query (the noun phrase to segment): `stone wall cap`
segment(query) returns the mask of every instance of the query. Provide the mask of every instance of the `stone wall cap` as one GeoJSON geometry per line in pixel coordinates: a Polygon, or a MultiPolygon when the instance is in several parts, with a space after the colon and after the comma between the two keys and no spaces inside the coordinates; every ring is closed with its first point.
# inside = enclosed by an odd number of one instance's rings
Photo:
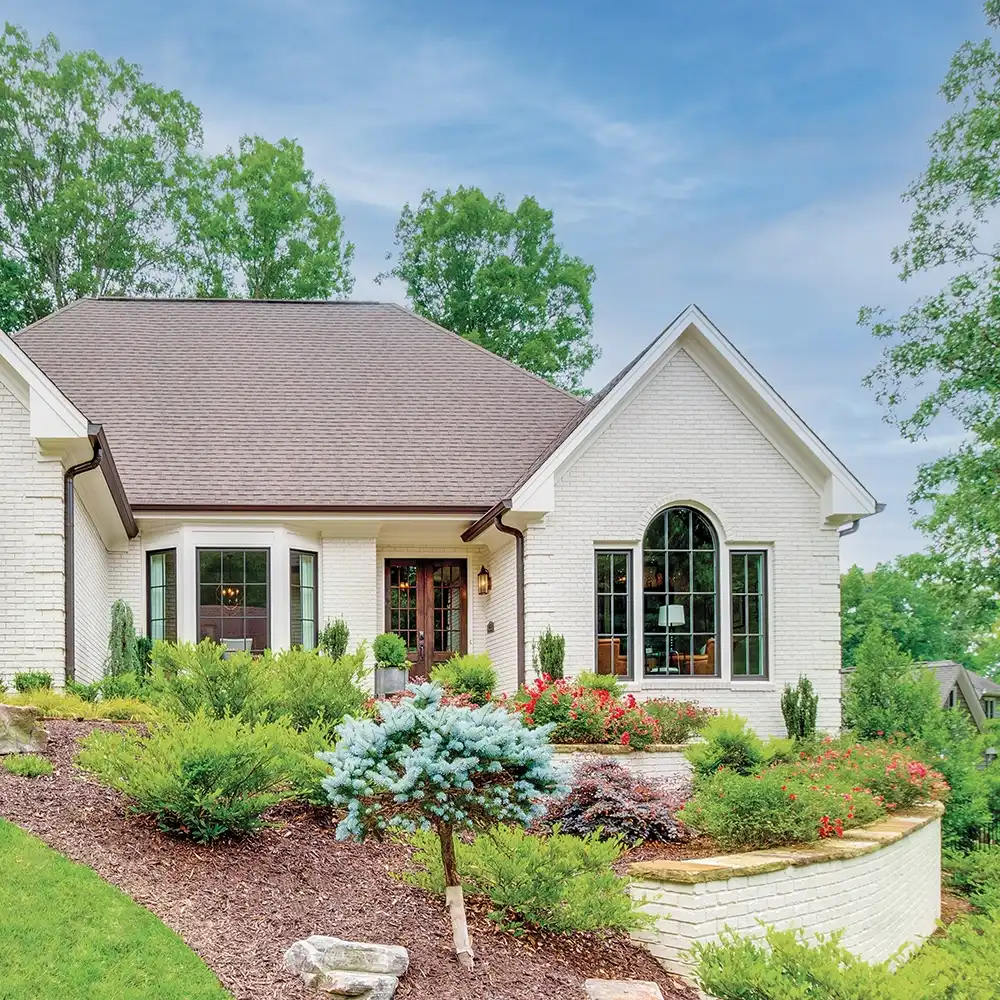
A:
{"type": "Polygon", "coordinates": [[[558,754],[580,753],[598,755],[616,756],[632,754],[675,753],[683,753],[688,744],[651,744],[644,750],[637,750],[631,746],[620,744],[587,744],[575,743],[573,744],[552,744],[553,751],[558,754]]]}
{"type": "Polygon", "coordinates": [[[861,856],[896,842],[939,819],[945,810],[942,802],[919,803],[868,826],[845,830],[842,839],[832,839],[698,859],[635,862],[629,866],[629,874],[634,878],[652,881],[689,884],[718,881],[861,856]]]}

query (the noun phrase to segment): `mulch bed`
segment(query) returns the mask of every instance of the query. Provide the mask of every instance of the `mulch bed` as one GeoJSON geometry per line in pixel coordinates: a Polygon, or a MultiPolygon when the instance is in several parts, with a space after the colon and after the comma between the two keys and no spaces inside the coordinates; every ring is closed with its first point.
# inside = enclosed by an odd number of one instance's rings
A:
{"type": "Polygon", "coordinates": [[[643,861],[675,861],[719,856],[726,853],[712,838],[705,836],[698,836],[686,841],[670,842],[646,842],[630,850],[623,856],[621,864],[626,869],[629,863],[643,861]]]}
{"type": "Polygon", "coordinates": [[[582,981],[589,977],[651,980],[659,983],[667,1000],[695,1000],[695,991],[667,974],[653,957],[624,938],[601,939],[581,934],[517,939],[498,930],[476,907],[468,916],[477,965],[472,975],[461,972],[453,954],[449,921],[441,900],[392,878],[390,872],[406,869],[409,852],[398,845],[337,843],[333,827],[314,811],[284,811],[281,826],[248,839],[205,847],[163,835],[144,819],[127,818],[120,796],[88,780],[72,766],[76,739],[95,727],[114,728],[108,723],[49,721],[49,758],[57,769],[51,778],[23,779],[0,772],[0,813],[68,856],[87,865],[156,914],[185,939],[238,1000],[284,1000],[319,996],[283,970],[282,954],[293,941],[315,933],[402,945],[409,949],[412,964],[396,995],[402,1000],[582,1000],[582,981]]]}

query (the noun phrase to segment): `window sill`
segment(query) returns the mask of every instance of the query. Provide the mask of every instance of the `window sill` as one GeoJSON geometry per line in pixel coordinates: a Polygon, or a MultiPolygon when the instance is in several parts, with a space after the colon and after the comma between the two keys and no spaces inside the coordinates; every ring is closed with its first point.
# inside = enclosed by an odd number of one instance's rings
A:
{"type": "Polygon", "coordinates": [[[777,685],[771,680],[737,680],[718,678],[676,678],[674,679],[644,679],[640,681],[630,681],[625,684],[626,691],[632,693],[690,691],[716,691],[720,690],[739,691],[769,692],[777,690],[777,685]]]}

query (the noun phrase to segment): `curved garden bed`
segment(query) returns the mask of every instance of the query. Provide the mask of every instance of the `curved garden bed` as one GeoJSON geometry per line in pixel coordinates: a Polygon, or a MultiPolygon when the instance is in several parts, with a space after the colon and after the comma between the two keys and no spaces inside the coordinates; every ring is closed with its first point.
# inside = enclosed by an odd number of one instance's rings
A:
{"type": "Polygon", "coordinates": [[[632,933],[668,970],[685,976],[692,970],[687,952],[694,943],[716,940],[724,926],[744,934],[762,934],[762,924],[782,929],[801,927],[812,933],[843,930],[842,946],[869,962],[885,961],[903,947],[917,945],[934,932],[940,913],[941,803],[934,802],[910,808],[873,824],[844,831],[841,839],[687,860],[641,861],[630,866],[633,896],[656,921],[650,928],[632,933]]]}

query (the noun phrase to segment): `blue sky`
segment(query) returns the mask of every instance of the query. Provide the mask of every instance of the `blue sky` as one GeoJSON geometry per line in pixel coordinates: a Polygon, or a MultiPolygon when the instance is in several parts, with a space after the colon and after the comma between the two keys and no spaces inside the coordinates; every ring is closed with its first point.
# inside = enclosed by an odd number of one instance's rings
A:
{"type": "Polygon", "coordinates": [[[6,0],[3,15],[37,35],[53,30],[67,48],[90,47],[140,63],[155,82],[180,89],[204,110],[207,147],[219,150],[245,133],[295,137],[304,145],[308,163],[336,194],[357,253],[355,297],[403,299],[400,287],[375,286],[401,205],[430,187],[477,185],[515,201],[529,193],[554,210],[560,240],[597,268],[595,332],[603,352],[590,381],[602,385],[691,300],[699,304],[889,509],[844,543],[844,561],[867,565],[923,546],[910,524],[905,498],[917,464],[952,445],[943,431],[917,446],[903,445],[860,383],[877,358],[878,346],[854,322],[860,304],[905,305],[919,289],[899,284],[887,253],[904,233],[908,214],[898,195],[926,163],[926,139],[947,112],[936,91],[955,47],[986,34],[979,0],[845,0],[834,3],[773,0],[483,2],[447,0],[389,4],[370,0],[287,0],[281,3],[172,0],[169,4],[58,0],[6,0]]]}

